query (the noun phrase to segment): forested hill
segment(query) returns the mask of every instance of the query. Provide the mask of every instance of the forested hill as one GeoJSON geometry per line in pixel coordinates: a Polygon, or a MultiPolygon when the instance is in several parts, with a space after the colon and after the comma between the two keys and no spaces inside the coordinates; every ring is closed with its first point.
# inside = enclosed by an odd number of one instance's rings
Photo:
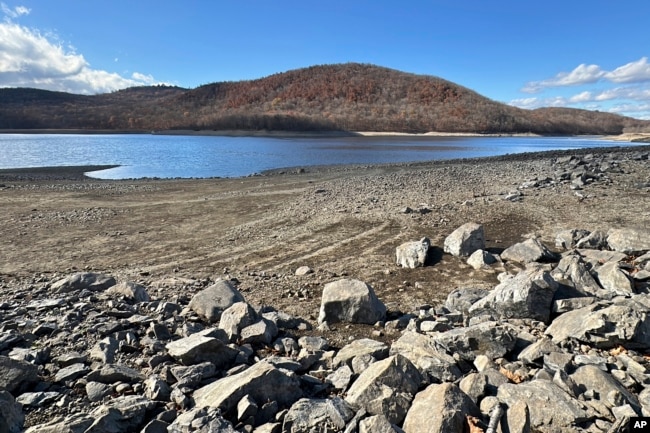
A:
{"type": "Polygon", "coordinates": [[[372,65],[350,63],[336,65],[314,66],[247,81],[214,83],[189,90],[176,87],[162,86],[131,88],[107,94],[88,96],[32,89],[0,89],[0,129],[85,129],[139,131],[178,129],[215,130],[358,131],[411,132],[537,133],[544,134],[618,134],[623,132],[650,131],[650,122],[607,113],[561,108],[525,110],[492,101],[471,90],[437,77],[411,74],[372,65]]]}

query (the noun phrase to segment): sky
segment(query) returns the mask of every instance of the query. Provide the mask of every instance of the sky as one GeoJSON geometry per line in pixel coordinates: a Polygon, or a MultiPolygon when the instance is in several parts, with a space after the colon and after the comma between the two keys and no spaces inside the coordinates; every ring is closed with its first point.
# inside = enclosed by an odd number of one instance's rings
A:
{"type": "Polygon", "coordinates": [[[650,120],[650,0],[546,0],[542,1],[510,0],[331,0],[324,2],[299,0],[0,0],[0,87],[30,87],[86,94],[105,93],[132,86],[163,84],[192,88],[215,82],[249,80],[308,66],[352,62],[367,63],[412,73],[435,76],[460,84],[494,100],[524,108],[554,106],[606,111],[650,120]]]}

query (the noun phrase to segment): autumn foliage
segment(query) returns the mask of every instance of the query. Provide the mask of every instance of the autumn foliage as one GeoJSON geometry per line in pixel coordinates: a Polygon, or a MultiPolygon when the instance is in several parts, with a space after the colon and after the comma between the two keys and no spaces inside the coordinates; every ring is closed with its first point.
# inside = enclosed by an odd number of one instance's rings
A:
{"type": "Polygon", "coordinates": [[[162,86],[132,88],[106,94],[88,96],[31,89],[0,89],[0,129],[72,129],[138,131],[179,129],[210,130],[368,131],[421,133],[430,131],[447,132],[571,134],[617,134],[627,130],[650,130],[650,122],[604,113],[583,110],[552,108],[525,110],[490,100],[473,91],[437,77],[411,74],[372,65],[350,63],[309,67],[248,81],[215,83],[188,90],[176,87],[162,86]]]}

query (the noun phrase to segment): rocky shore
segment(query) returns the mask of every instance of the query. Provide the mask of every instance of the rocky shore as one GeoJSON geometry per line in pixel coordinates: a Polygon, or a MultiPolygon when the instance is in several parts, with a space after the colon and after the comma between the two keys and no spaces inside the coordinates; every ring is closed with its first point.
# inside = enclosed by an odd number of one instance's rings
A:
{"type": "Polygon", "coordinates": [[[629,419],[650,414],[650,234],[650,164],[646,146],[613,150],[504,157],[486,160],[359,168],[343,167],[238,180],[102,182],[86,179],[3,178],[0,192],[3,201],[0,285],[0,431],[19,432],[441,432],[485,431],[522,432],[624,432],[629,419]]]}

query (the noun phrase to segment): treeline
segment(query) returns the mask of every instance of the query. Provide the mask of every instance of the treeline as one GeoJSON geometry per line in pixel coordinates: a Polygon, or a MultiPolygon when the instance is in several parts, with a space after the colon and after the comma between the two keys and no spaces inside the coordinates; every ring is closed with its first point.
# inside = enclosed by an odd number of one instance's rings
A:
{"type": "Polygon", "coordinates": [[[618,134],[626,130],[650,130],[650,123],[613,114],[571,109],[552,108],[533,110],[524,110],[490,100],[469,89],[436,77],[411,74],[371,65],[351,64],[316,66],[272,75],[261,79],[237,82],[214,83],[191,90],[168,86],[138,87],[102,95],[86,96],[30,89],[0,89],[0,129],[107,129],[130,131],[166,130],[171,129],[217,130],[369,131],[422,133],[431,131],[446,132],[572,134],[618,134]]]}

